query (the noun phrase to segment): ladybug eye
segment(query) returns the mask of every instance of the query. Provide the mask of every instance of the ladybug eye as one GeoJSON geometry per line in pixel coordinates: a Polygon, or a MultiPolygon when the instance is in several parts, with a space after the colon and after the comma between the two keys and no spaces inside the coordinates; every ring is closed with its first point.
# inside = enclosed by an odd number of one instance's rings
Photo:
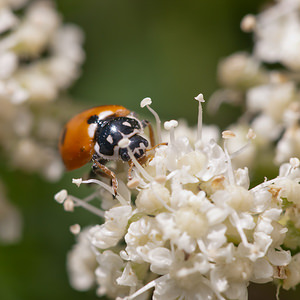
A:
{"type": "Polygon", "coordinates": [[[122,160],[125,161],[129,161],[130,159],[130,157],[128,153],[128,149],[124,148],[122,148],[119,150],[119,154],[122,160]]]}
{"type": "Polygon", "coordinates": [[[87,121],[88,124],[98,123],[97,122],[99,118],[98,115],[92,115],[87,121]]]}

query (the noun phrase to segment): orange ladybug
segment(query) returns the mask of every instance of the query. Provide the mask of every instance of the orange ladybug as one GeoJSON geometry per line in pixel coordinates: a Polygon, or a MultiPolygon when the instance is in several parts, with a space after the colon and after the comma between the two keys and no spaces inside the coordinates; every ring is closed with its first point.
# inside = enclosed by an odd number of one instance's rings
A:
{"type": "Polygon", "coordinates": [[[65,126],[61,134],[59,142],[59,148],[62,159],[67,170],[73,170],[81,167],[92,160],[94,170],[100,170],[112,179],[112,184],[115,195],[117,194],[117,189],[118,183],[114,173],[102,163],[103,161],[116,160],[128,161],[131,165],[130,172],[133,164],[128,153],[129,148],[139,162],[146,156],[146,150],[149,144],[148,140],[142,136],[145,127],[149,126],[151,144],[154,144],[153,130],[149,122],[145,120],[141,121],[129,110],[122,106],[116,105],[103,105],[86,110],[73,117],[65,126]],[[127,147],[123,148],[119,146],[119,142],[124,138],[128,139],[129,143],[127,147]]]}

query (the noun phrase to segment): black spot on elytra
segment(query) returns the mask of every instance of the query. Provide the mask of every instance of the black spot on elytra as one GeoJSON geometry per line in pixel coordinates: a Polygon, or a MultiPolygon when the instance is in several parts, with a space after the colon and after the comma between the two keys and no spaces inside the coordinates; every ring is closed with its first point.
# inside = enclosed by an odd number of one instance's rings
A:
{"type": "Polygon", "coordinates": [[[97,123],[99,117],[97,116],[99,115],[93,115],[90,117],[89,118],[87,121],[88,125],[89,124],[97,123]]]}

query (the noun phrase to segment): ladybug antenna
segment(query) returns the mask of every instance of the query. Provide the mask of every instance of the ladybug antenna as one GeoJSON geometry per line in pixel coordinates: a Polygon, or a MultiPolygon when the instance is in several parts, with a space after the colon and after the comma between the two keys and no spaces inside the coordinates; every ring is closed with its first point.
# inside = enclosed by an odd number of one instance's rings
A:
{"type": "Polygon", "coordinates": [[[149,111],[154,115],[156,121],[157,133],[158,143],[159,145],[162,141],[161,130],[161,121],[158,115],[150,106],[152,102],[151,98],[147,97],[141,101],[140,105],[143,109],[146,106],[149,111]]]}

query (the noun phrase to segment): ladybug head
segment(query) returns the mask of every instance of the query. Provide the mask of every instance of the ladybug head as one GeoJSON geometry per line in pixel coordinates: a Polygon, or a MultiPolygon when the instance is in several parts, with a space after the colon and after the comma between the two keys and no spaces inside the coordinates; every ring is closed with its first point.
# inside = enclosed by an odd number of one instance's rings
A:
{"type": "Polygon", "coordinates": [[[129,139],[129,143],[128,147],[119,149],[119,154],[122,160],[125,161],[129,161],[130,159],[130,157],[128,153],[128,148],[131,150],[134,155],[136,159],[140,159],[141,157],[145,156],[146,151],[146,147],[147,149],[149,143],[148,142],[146,139],[139,135],[135,135],[130,138],[129,139]]]}

